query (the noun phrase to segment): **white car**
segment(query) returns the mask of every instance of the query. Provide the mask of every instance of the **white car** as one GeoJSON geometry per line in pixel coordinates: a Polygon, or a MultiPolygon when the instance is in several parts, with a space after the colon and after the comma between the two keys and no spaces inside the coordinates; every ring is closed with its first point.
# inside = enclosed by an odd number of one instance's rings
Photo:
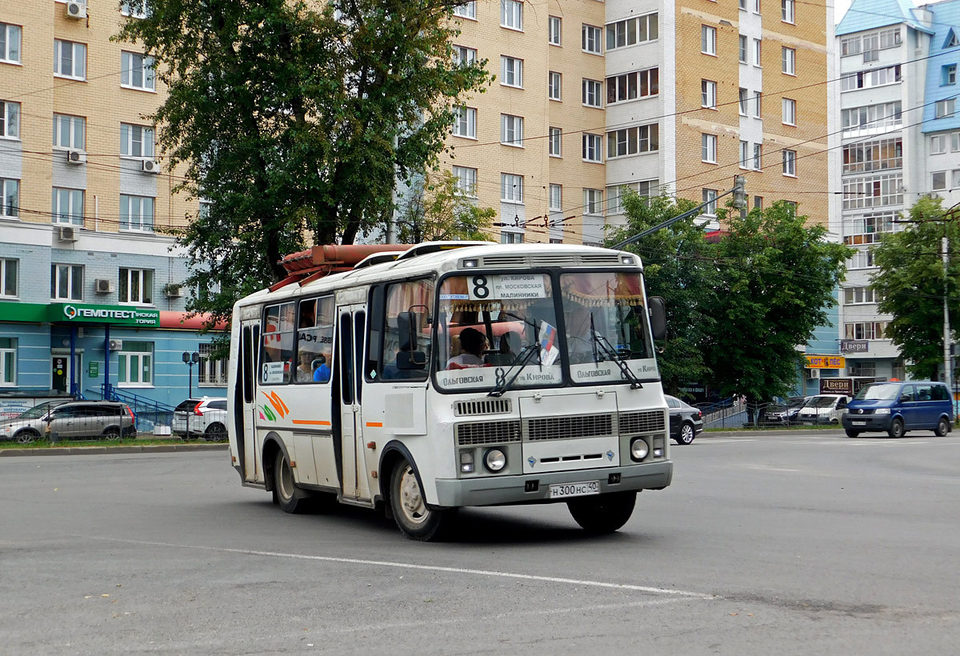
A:
{"type": "Polygon", "coordinates": [[[203,397],[187,399],[176,406],[171,423],[171,429],[174,434],[187,439],[202,436],[209,441],[225,441],[227,437],[226,425],[227,401],[226,397],[203,397]]]}
{"type": "Polygon", "coordinates": [[[804,424],[839,424],[841,416],[846,408],[851,397],[838,394],[821,394],[809,398],[800,409],[795,417],[798,422],[804,424]]]}

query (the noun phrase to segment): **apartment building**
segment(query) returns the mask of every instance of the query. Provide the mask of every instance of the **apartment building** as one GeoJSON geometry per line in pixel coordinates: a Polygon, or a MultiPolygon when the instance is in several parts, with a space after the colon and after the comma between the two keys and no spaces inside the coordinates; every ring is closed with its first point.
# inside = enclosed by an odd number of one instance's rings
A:
{"type": "Polygon", "coordinates": [[[845,375],[854,379],[904,377],[905,369],[897,348],[883,335],[890,317],[879,313],[871,280],[876,271],[872,250],[883,234],[901,230],[905,225],[896,221],[924,194],[939,194],[947,208],[960,200],[960,116],[956,111],[957,83],[956,72],[960,56],[960,3],[955,0],[914,8],[908,2],[855,0],[835,31],[840,81],[833,104],[840,119],[841,145],[834,163],[841,190],[833,208],[844,242],[857,250],[847,264],[848,275],[841,290],[840,349],[846,359],[845,375]]]}
{"type": "Polygon", "coordinates": [[[96,398],[105,384],[126,393],[174,405],[187,395],[190,371],[203,392],[219,396],[225,383],[224,363],[208,359],[211,336],[197,333],[198,321],[184,322],[186,259],[175,248],[169,229],[184,225],[200,208],[171,190],[180,179],[158,159],[155,129],[146,118],[163,99],[164,89],[153,73],[152,60],[135,44],[110,41],[128,12],[114,0],[35,0],[0,3],[0,346],[0,394],[11,397],[0,403],[0,410],[22,407],[25,398],[52,392],[79,393],[96,398]],[[198,366],[185,366],[182,353],[199,353],[198,366]]]}
{"type": "MultiPolygon", "coordinates": [[[[794,0],[766,1],[659,0],[549,1],[545,8],[516,0],[474,1],[457,8],[462,31],[454,46],[459,57],[486,59],[497,78],[486,92],[467,99],[449,142],[453,154],[444,161],[482,206],[499,208],[498,227],[501,241],[556,241],[601,243],[605,227],[623,224],[620,190],[628,186],[643,195],[665,193],[708,203],[732,187],[734,175],[745,174],[752,205],[763,206],[778,200],[791,201],[814,222],[828,224],[827,35],[833,31],[832,8],[794,0]]],[[[715,214],[716,201],[704,213],[708,221],[715,214]]]]}

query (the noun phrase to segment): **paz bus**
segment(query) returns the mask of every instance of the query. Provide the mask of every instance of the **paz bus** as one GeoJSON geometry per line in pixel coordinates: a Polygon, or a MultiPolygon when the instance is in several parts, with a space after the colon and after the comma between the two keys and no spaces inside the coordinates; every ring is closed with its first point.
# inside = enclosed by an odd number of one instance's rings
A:
{"type": "Polygon", "coordinates": [[[484,242],[436,242],[411,246],[364,247],[320,246],[283,258],[289,278],[238,301],[233,310],[228,388],[229,445],[231,460],[244,485],[272,492],[274,502],[287,512],[302,512],[317,497],[370,508],[383,508],[408,538],[430,541],[449,526],[450,511],[463,507],[566,502],[574,520],[589,533],[615,532],[630,519],[639,490],[661,490],[671,483],[667,406],[661,387],[653,340],[663,331],[664,311],[659,298],[646,299],[640,259],[632,253],[593,247],[539,244],[502,245],[484,242]],[[369,255],[351,267],[350,248],[369,255]]]}

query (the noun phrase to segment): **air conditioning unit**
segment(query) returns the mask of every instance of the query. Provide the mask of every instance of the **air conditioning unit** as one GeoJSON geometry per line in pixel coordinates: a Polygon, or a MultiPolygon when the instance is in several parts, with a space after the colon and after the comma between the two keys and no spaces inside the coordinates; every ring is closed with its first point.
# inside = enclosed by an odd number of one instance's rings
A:
{"type": "Polygon", "coordinates": [[[87,156],[85,152],[80,150],[75,149],[71,149],[67,151],[66,159],[67,163],[76,165],[83,164],[87,162],[87,156]]]}
{"type": "Polygon", "coordinates": [[[60,226],[58,229],[58,237],[60,241],[68,242],[72,242],[77,240],[76,229],[72,226],[60,226]]]}
{"type": "Polygon", "coordinates": [[[69,18],[78,19],[87,19],[87,10],[85,2],[75,1],[76,0],[67,2],[66,7],[66,14],[69,18]]]}
{"type": "Polygon", "coordinates": [[[181,285],[169,284],[165,288],[165,293],[168,298],[180,298],[183,294],[183,290],[181,285]]]}
{"type": "Polygon", "coordinates": [[[811,379],[819,379],[820,377],[820,370],[818,369],[812,369],[808,370],[808,377],[811,379]]]}
{"type": "Polygon", "coordinates": [[[109,342],[109,349],[112,351],[121,350],[123,346],[122,340],[118,339],[111,339],[109,342]]]}
{"type": "Polygon", "coordinates": [[[143,172],[152,173],[159,173],[159,164],[154,160],[143,160],[141,163],[141,167],[143,172]]]}
{"type": "Polygon", "coordinates": [[[113,285],[111,280],[107,279],[95,279],[95,289],[96,293],[102,294],[111,293],[113,290],[113,285]]]}

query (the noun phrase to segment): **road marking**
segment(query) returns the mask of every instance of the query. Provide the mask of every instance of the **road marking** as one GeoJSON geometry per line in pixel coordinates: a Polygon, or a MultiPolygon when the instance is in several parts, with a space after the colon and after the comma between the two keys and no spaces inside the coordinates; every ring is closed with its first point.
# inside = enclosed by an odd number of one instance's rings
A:
{"type": "Polygon", "coordinates": [[[428,565],[395,561],[384,561],[268,551],[136,540],[99,536],[78,536],[86,539],[161,547],[169,547],[257,556],[322,562],[395,568],[514,579],[621,590],[705,600],[718,600],[719,596],[677,589],[598,581],[545,576],[493,570],[486,570],[428,565]]]}

